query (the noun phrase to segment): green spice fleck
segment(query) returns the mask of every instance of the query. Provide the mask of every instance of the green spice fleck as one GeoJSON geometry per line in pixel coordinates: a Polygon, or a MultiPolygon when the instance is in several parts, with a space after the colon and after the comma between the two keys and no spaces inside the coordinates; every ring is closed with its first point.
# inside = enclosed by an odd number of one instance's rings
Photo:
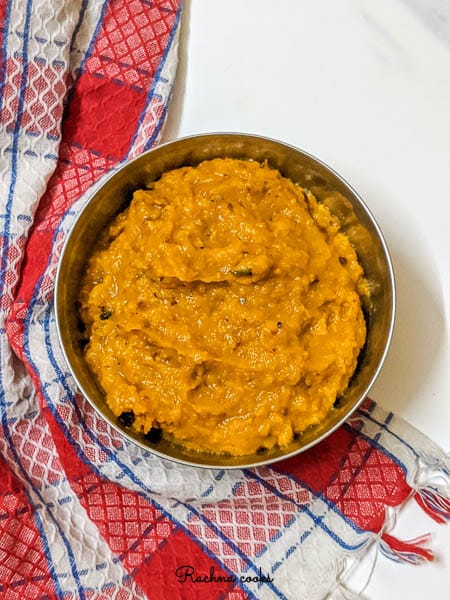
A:
{"type": "Polygon", "coordinates": [[[236,277],[246,277],[254,275],[251,269],[240,269],[238,270],[232,271],[231,274],[236,277]]]}

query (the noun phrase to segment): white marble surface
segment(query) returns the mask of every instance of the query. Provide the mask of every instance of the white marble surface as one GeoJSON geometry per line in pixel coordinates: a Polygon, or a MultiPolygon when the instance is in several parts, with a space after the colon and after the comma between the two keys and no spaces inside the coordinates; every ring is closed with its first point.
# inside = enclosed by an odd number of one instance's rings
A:
{"type": "MultiPolygon", "coordinates": [[[[278,138],[309,151],[335,168],[361,193],[384,231],[395,265],[398,293],[398,316],[391,351],[371,396],[422,430],[446,449],[450,451],[450,353],[449,348],[450,278],[450,0],[294,0],[187,0],[181,37],[179,74],[164,139],[208,131],[245,131],[278,138]]],[[[404,540],[431,530],[437,561],[422,567],[402,566],[380,557],[363,597],[378,600],[417,598],[450,599],[450,526],[438,526],[414,506],[404,508],[395,531],[404,540]]],[[[352,579],[354,590],[360,590],[369,574],[373,552],[362,564],[352,579]]]]}

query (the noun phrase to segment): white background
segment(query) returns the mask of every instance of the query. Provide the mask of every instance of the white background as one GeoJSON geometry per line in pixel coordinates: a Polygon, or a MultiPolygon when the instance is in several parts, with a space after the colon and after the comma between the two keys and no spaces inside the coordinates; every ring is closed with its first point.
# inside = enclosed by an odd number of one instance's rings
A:
{"type": "MultiPolygon", "coordinates": [[[[332,166],[360,192],[383,230],[394,261],[398,296],[396,329],[388,358],[371,395],[383,406],[408,420],[448,451],[450,447],[450,354],[449,349],[450,249],[450,2],[443,0],[186,0],[180,43],[180,60],[177,81],[165,131],[165,140],[195,133],[215,131],[241,131],[273,137],[307,150],[332,166]]],[[[370,599],[450,599],[450,527],[436,524],[411,502],[401,513],[394,533],[405,540],[431,530],[436,562],[418,567],[395,564],[380,555],[364,595],[370,599]]],[[[360,591],[368,578],[374,555],[372,550],[351,580],[352,589],[360,591]]]]}

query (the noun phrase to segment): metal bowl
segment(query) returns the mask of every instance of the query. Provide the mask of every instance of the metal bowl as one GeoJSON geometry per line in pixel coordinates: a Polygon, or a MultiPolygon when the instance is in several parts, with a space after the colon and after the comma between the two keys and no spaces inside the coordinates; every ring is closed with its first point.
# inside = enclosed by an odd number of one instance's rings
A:
{"type": "Polygon", "coordinates": [[[62,350],[78,387],[99,414],[127,439],[162,457],[186,464],[214,468],[241,468],[266,464],[290,457],[311,448],[335,430],[361,403],[378,375],[389,346],[393,329],[395,306],[395,291],[393,271],[387,247],[379,228],[367,207],[355,191],[336,173],[322,162],[303,151],[280,142],[252,135],[220,133],[194,136],[171,142],[144,153],[115,171],[93,194],[81,212],[66,241],[57,272],[55,298],[57,327],[62,350]],[[86,363],[80,345],[81,334],[78,327],[77,301],[82,273],[99,233],[111,219],[129,203],[133,192],[161,176],[163,172],[186,165],[195,165],[204,160],[218,157],[265,160],[284,175],[308,189],[338,217],[345,232],[356,250],[370,286],[370,300],[363,307],[367,323],[367,339],[359,359],[357,369],[344,395],[321,423],[307,430],[287,447],[250,455],[237,457],[192,451],[163,439],[158,444],[147,441],[143,435],[121,426],[107,405],[94,377],[86,363]]]}

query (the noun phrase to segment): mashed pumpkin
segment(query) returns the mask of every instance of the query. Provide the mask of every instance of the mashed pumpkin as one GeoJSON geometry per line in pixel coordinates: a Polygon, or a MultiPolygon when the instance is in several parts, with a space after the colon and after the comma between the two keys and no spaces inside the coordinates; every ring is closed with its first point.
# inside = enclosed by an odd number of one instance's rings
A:
{"type": "Polygon", "coordinates": [[[194,167],[183,167],[164,174],[161,179],[134,193],[132,204],[109,225],[88,265],[81,291],[81,316],[87,328],[89,341],[84,354],[106,396],[107,403],[122,424],[147,434],[155,442],[161,435],[194,450],[243,455],[274,446],[286,446],[298,434],[325,417],[349,383],[367,334],[360,299],[365,286],[362,269],[346,236],[339,229],[339,222],[314,196],[263,163],[230,159],[213,159],[194,167]]]}

